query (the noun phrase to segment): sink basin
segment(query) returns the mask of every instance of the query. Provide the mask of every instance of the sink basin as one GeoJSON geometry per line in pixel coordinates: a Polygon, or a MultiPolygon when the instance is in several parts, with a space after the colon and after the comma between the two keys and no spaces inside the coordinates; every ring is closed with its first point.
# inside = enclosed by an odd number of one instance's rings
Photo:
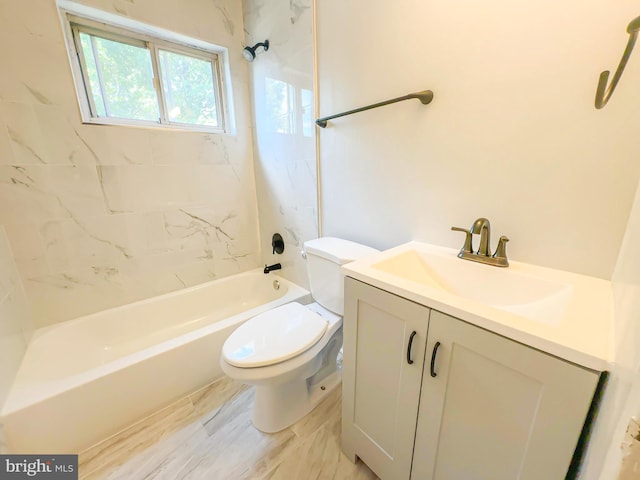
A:
{"type": "Polygon", "coordinates": [[[407,250],[370,266],[375,269],[405,280],[428,286],[456,296],[546,323],[553,324],[559,322],[563,317],[570,299],[572,289],[570,285],[521,273],[512,268],[498,268],[460,259],[453,253],[437,251],[407,250]]]}
{"type": "MultiPolygon", "coordinates": [[[[566,271],[512,260],[508,268],[500,268],[457,258],[457,249],[415,241],[411,241],[343,265],[342,270],[346,276],[421,305],[428,307],[518,342],[594,370],[601,371],[610,369],[613,322],[614,318],[612,285],[610,281],[566,271]]],[[[350,321],[347,314],[344,322],[350,321]]]]}

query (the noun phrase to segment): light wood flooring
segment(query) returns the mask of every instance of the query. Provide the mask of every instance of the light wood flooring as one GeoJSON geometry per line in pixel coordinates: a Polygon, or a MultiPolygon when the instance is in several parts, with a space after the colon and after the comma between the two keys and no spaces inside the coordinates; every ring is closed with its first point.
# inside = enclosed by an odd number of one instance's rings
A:
{"type": "Polygon", "coordinates": [[[340,451],[341,391],[339,386],[309,415],[285,430],[274,434],[265,434],[254,428],[251,422],[252,389],[227,378],[223,378],[162,410],[80,454],[79,459],[80,479],[93,480],[102,479],[125,480],[151,479],[174,480],[184,479],[205,480],[263,479],[304,480],[317,479],[354,480],[377,479],[376,475],[362,462],[353,465],[340,451]]]}

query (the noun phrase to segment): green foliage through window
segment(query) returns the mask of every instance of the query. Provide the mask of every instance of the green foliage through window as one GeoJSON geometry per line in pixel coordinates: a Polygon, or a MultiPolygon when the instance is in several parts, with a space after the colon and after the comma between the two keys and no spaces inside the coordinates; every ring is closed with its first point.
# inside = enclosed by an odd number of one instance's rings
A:
{"type": "Polygon", "coordinates": [[[101,30],[89,25],[71,23],[88,101],[92,119],[122,119],[127,123],[145,123],[190,125],[206,129],[223,130],[218,54],[161,41],[150,41],[147,37],[123,34],[115,29],[101,30]]]}
{"type": "Polygon", "coordinates": [[[164,50],[159,50],[160,64],[162,72],[162,82],[166,100],[169,119],[175,122],[217,126],[217,113],[211,63],[200,59],[164,50]]]}

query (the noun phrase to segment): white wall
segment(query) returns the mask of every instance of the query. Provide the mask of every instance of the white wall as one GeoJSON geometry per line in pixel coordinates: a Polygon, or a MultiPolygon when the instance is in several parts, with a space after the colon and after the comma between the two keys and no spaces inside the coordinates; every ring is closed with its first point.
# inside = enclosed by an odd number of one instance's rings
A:
{"type": "MultiPolygon", "coordinates": [[[[16,266],[6,236],[4,229],[0,224],[0,409],[2,408],[25,351],[27,340],[31,334],[32,328],[28,315],[26,301],[16,266]]],[[[7,450],[3,440],[2,427],[0,423],[0,454],[7,450]]]]}
{"type": "Polygon", "coordinates": [[[505,0],[436,2],[432,0],[407,0],[402,2],[322,0],[317,6],[320,117],[427,88],[434,91],[435,99],[429,107],[412,100],[336,120],[319,133],[322,168],[324,233],[359,240],[383,249],[413,239],[457,248],[463,245],[462,235],[449,229],[452,225],[468,227],[476,217],[487,216],[493,224],[493,249],[499,234],[510,236],[509,258],[610,279],[613,271],[640,172],[637,143],[640,126],[640,53],[636,51],[611,101],[602,111],[593,106],[599,71],[616,68],[627,40],[626,26],[638,13],[637,2],[598,0],[516,2],[505,0]]]}
{"type": "Polygon", "coordinates": [[[493,248],[499,235],[509,235],[508,253],[510,258],[613,280],[615,297],[614,353],[615,363],[584,471],[585,479],[613,480],[620,466],[620,443],[630,415],[640,415],[640,253],[640,199],[634,200],[640,172],[637,143],[640,126],[640,52],[635,52],[613,97],[605,108],[597,111],[593,105],[599,72],[616,68],[627,41],[626,25],[639,14],[636,1],[587,0],[522,2],[457,0],[450,2],[408,0],[403,2],[324,0],[316,3],[317,17],[320,117],[422,89],[434,90],[434,102],[427,107],[414,100],[335,120],[319,133],[322,170],[324,232],[385,248],[413,239],[458,248],[464,240],[450,226],[469,226],[476,217],[487,216],[493,223],[493,248]]]}
{"type": "Polygon", "coordinates": [[[158,2],[154,0],[82,0],[84,4],[228,48],[236,123],[236,134],[225,135],[81,124],[78,107],[55,0],[26,0],[17,2],[0,1],[0,40],[5,46],[0,53],[0,221],[5,227],[37,327],[257,267],[261,259],[252,155],[248,70],[241,54],[244,41],[241,0],[184,0],[177,2],[158,2]]]}
{"type": "Polygon", "coordinates": [[[270,39],[270,50],[259,54],[251,66],[253,110],[255,122],[254,141],[254,156],[263,263],[271,264],[279,262],[283,265],[282,275],[300,285],[307,285],[305,264],[300,255],[304,241],[317,237],[315,128],[312,98],[313,86],[313,41],[311,0],[243,0],[247,45],[270,39]],[[283,236],[285,243],[284,255],[273,255],[270,247],[272,234],[278,232],[283,236]],[[290,102],[284,102],[277,95],[280,86],[288,89],[290,102]],[[307,91],[311,103],[305,104],[302,97],[303,91],[307,91]]]}
{"type": "Polygon", "coordinates": [[[640,241],[640,183],[639,185],[612,280],[613,284],[615,315],[613,348],[615,355],[610,381],[605,396],[602,410],[591,446],[590,464],[587,470],[591,474],[587,478],[607,480],[615,478],[621,464],[622,456],[621,446],[626,428],[632,415],[640,420],[640,252],[638,248],[640,241]],[[603,460],[601,453],[607,453],[601,477],[594,476],[603,460]]]}

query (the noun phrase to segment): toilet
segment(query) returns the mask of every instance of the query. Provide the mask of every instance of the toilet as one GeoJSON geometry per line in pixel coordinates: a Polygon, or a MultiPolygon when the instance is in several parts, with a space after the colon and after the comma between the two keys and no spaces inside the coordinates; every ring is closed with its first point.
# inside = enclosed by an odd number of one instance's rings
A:
{"type": "Polygon", "coordinates": [[[224,343],[220,363],[223,371],[230,377],[242,383],[255,386],[255,397],[252,419],[255,427],[264,432],[271,433],[285,429],[307,414],[329,393],[341,382],[341,371],[336,360],[342,346],[342,320],[344,304],[344,277],[340,270],[341,265],[379,251],[354,242],[332,237],[324,237],[305,242],[304,251],[311,294],[315,302],[305,306],[294,302],[277,307],[250,319],[234,331],[224,343]]]}

